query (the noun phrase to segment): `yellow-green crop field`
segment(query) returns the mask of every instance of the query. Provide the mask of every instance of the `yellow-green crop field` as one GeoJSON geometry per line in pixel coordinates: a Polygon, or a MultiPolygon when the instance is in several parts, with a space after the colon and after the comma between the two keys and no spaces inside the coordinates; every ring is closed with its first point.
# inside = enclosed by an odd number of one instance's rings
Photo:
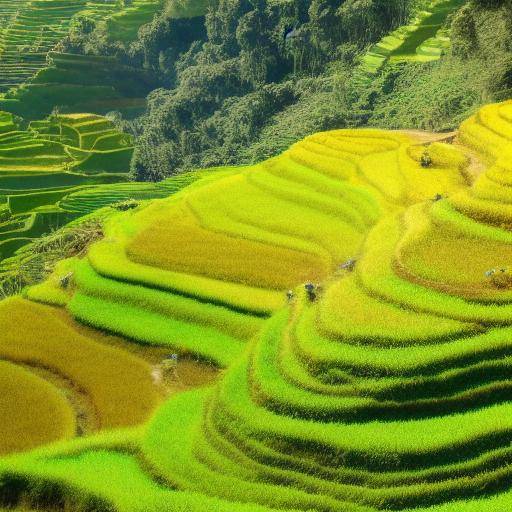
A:
{"type": "MultiPolygon", "coordinates": [[[[512,101],[487,106],[462,124],[455,138],[432,134],[370,130],[340,130],[314,134],[274,158],[255,165],[206,172],[157,198],[143,197],[135,208],[112,212],[103,218],[103,236],[82,255],[60,262],[47,280],[0,304],[0,506],[47,510],[171,512],[349,511],[492,512],[512,509],[512,234],[512,101]],[[177,373],[183,357],[213,364],[221,370],[214,384],[170,396],[155,379],[155,365],[141,354],[150,350],[178,354],[177,373]]],[[[105,119],[69,115],[45,131],[70,141],[56,159],[110,150],[93,135],[110,127],[105,119]]],[[[80,197],[85,204],[96,199],[97,188],[89,188],[80,197]]],[[[24,141],[22,146],[36,159],[38,145],[24,141]]],[[[113,131],[104,141],[121,141],[125,136],[113,131]]],[[[62,204],[80,204],[70,193],[62,204]]]]}

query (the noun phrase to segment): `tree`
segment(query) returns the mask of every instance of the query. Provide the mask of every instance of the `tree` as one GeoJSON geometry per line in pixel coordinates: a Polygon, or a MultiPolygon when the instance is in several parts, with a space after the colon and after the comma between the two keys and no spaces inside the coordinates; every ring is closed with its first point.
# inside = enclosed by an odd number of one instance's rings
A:
{"type": "Polygon", "coordinates": [[[236,39],[240,49],[241,76],[255,87],[260,86],[276,78],[276,69],[278,61],[278,49],[272,39],[272,22],[266,4],[266,0],[250,0],[254,8],[241,17],[236,30],[236,39]]]}

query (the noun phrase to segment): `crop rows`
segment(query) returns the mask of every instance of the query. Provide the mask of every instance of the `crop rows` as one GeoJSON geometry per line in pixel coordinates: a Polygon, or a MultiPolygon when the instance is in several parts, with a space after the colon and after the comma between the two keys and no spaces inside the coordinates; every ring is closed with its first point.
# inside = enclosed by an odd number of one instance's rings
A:
{"type": "Polygon", "coordinates": [[[138,28],[143,24],[149,22],[161,5],[161,0],[136,0],[125,7],[120,6],[115,0],[72,0],[22,0],[18,1],[2,0],[0,4],[0,18],[2,22],[0,33],[0,91],[4,92],[25,82],[47,66],[47,55],[68,32],[73,19],[77,16],[84,16],[97,21],[106,21],[111,37],[115,38],[122,34],[125,41],[131,40],[136,36],[138,28]]]}
{"type": "Polygon", "coordinates": [[[455,12],[465,2],[461,0],[432,0],[428,6],[424,7],[409,24],[401,26],[392,33],[387,35],[374,45],[370,49],[363,57],[360,66],[356,72],[357,79],[362,83],[367,83],[389,62],[427,62],[439,59],[450,46],[450,31],[445,27],[445,23],[451,13],[455,12]]]}
{"type": "Polygon", "coordinates": [[[46,66],[46,57],[48,53],[68,32],[72,18],[85,9],[90,17],[101,17],[112,13],[117,9],[115,1],[97,2],[89,2],[85,0],[66,1],[60,0],[23,0],[18,2],[4,1],[0,2],[0,15],[3,27],[0,33],[0,90],[4,92],[10,88],[19,85],[35,75],[38,71],[46,66]]]}
{"type": "Polygon", "coordinates": [[[146,104],[145,98],[152,86],[152,78],[148,72],[120,64],[114,57],[105,57],[48,52],[47,67],[42,69],[32,78],[21,86],[8,92],[0,101],[0,108],[29,119],[40,119],[49,115],[55,107],[60,113],[75,112],[93,112],[97,114],[104,114],[115,109],[130,118],[142,112],[146,104]]]}
{"type": "MultiPolygon", "coordinates": [[[[314,134],[279,156],[255,166],[212,171],[171,196],[111,215],[105,222],[105,238],[91,246],[86,257],[63,262],[48,282],[27,291],[26,298],[6,301],[4,325],[39,311],[29,329],[43,330],[39,322],[63,322],[78,329],[70,317],[143,344],[164,345],[183,354],[192,354],[228,368],[215,386],[180,395],[162,405],[143,428],[114,432],[5,459],[1,497],[10,484],[12,502],[36,503],[50,492],[77,510],[86,510],[93,499],[97,510],[216,510],[221,511],[302,510],[372,512],[379,510],[490,511],[510,509],[511,372],[512,280],[507,264],[512,256],[507,210],[511,182],[506,154],[512,149],[512,106],[507,103],[487,107],[461,126],[458,144],[451,145],[398,133],[369,130],[344,130],[314,134]],[[468,187],[472,163],[463,142],[486,159],[486,170],[468,187]],[[62,293],[62,277],[71,271],[71,287],[62,293]],[[311,295],[303,285],[321,283],[311,295]],[[62,310],[35,302],[66,306],[62,310]]],[[[17,351],[34,350],[38,344],[23,332],[15,337],[17,351]]],[[[87,394],[99,403],[102,391],[90,389],[87,394]]],[[[78,370],[74,378],[86,388],[88,381],[78,370]]],[[[14,347],[7,358],[16,363],[14,347]]]]}
{"type": "Polygon", "coordinates": [[[111,122],[100,116],[86,115],[71,115],[56,117],[49,120],[31,122],[26,132],[21,130],[14,124],[11,115],[5,114],[5,128],[0,135],[0,195],[3,205],[0,227],[0,253],[2,258],[10,257],[24,243],[51,231],[77,217],[78,210],[61,208],[58,203],[69,194],[103,183],[113,183],[126,180],[132,149],[131,138],[115,129],[111,122]]]}

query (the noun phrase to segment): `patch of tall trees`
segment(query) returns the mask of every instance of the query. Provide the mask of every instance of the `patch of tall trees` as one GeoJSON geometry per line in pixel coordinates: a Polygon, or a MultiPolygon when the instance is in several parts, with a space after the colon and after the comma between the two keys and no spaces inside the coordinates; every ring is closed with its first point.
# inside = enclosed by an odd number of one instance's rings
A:
{"type": "Polygon", "coordinates": [[[242,0],[213,0],[204,20],[205,38],[197,38],[184,52],[167,36],[157,31],[158,21],[143,29],[138,42],[139,53],[150,54],[147,64],[153,65],[157,54],[164,55],[163,74],[171,78],[148,97],[148,112],[138,123],[137,129],[139,136],[133,162],[133,173],[138,180],[156,180],[185,169],[251,161],[246,147],[257,141],[269,120],[304,97],[307,91],[316,89],[311,82],[329,74],[332,63],[351,59],[369,44],[406,20],[415,4],[415,0],[242,0]]]}

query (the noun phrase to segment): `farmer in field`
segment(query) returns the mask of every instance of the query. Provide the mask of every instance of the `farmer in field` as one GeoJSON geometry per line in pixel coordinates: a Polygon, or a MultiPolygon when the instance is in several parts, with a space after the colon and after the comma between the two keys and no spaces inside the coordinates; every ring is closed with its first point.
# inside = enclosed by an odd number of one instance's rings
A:
{"type": "Polygon", "coordinates": [[[70,285],[73,278],[73,272],[69,272],[61,278],[59,282],[62,289],[68,289],[70,285]]]}
{"type": "Polygon", "coordinates": [[[356,259],[352,258],[350,258],[350,259],[343,263],[339,266],[340,270],[344,270],[350,272],[352,272],[355,268],[357,261],[356,259]]]}
{"type": "Polygon", "coordinates": [[[178,354],[172,353],[163,360],[161,364],[162,371],[164,375],[168,375],[171,380],[181,383],[181,380],[178,374],[178,354]]]}
{"type": "Polygon", "coordinates": [[[306,289],[307,296],[310,302],[314,302],[316,300],[317,296],[316,286],[313,283],[309,282],[304,285],[305,291],[306,289]]]}
{"type": "Polygon", "coordinates": [[[512,272],[508,268],[502,267],[504,268],[486,270],[485,277],[489,279],[490,283],[495,287],[501,289],[508,289],[512,288],[512,272]]]}

